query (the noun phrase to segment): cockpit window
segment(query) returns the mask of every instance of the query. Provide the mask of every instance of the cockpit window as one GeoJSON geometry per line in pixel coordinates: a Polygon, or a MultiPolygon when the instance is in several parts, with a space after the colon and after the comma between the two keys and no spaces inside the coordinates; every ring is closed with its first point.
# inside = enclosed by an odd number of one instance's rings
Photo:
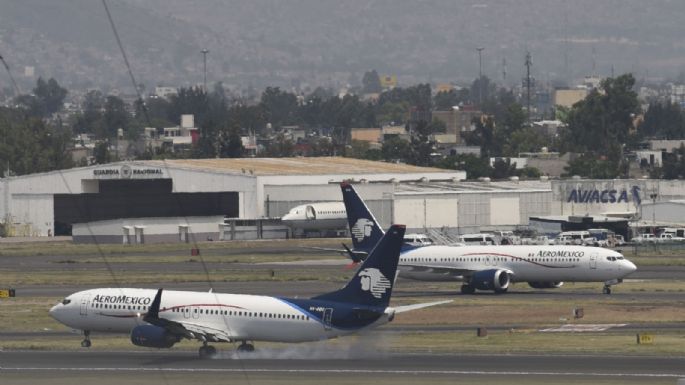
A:
{"type": "Polygon", "coordinates": [[[71,300],[67,298],[65,298],[61,303],[64,305],[69,305],[67,304],[71,303],[71,300]]]}
{"type": "Polygon", "coordinates": [[[606,260],[612,261],[616,261],[617,259],[617,257],[609,256],[605,257],[608,259],[606,260]]]}

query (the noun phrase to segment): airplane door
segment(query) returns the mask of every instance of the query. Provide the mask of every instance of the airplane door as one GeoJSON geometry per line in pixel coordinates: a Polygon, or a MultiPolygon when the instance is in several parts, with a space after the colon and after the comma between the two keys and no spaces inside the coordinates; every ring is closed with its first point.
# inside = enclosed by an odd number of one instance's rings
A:
{"type": "Polygon", "coordinates": [[[488,255],[487,255],[482,259],[484,260],[484,264],[487,266],[491,265],[491,257],[488,255]]]}
{"type": "Polygon", "coordinates": [[[316,212],[313,206],[309,205],[307,207],[306,205],[305,215],[307,220],[315,220],[316,218],[316,212]]]}
{"type": "Polygon", "coordinates": [[[589,264],[590,269],[596,269],[597,267],[597,253],[594,253],[590,255],[589,264]]]}
{"type": "Polygon", "coordinates": [[[324,330],[331,330],[332,326],[332,315],[333,309],[331,308],[325,308],[324,311],[323,318],[324,330]]]}
{"type": "Polygon", "coordinates": [[[190,308],[186,307],[182,309],[183,314],[186,319],[190,318],[191,314],[190,312],[190,308]]]}
{"type": "Polygon", "coordinates": [[[192,318],[197,319],[198,319],[200,314],[199,313],[199,309],[197,307],[193,307],[191,311],[192,318]]]}
{"type": "Polygon", "coordinates": [[[83,295],[81,298],[80,311],[80,315],[84,317],[86,317],[88,313],[88,307],[90,296],[91,295],[83,295]]]}

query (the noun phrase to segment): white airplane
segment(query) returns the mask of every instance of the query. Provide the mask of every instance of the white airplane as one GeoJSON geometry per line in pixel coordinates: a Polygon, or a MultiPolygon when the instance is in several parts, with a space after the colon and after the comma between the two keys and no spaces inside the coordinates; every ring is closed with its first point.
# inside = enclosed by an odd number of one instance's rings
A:
{"type": "MultiPolygon", "coordinates": [[[[604,282],[603,293],[611,294],[611,286],[622,282],[623,278],[635,271],[637,267],[618,252],[609,249],[596,247],[558,245],[554,246],[512,245],[455,246],[433,245],[414,247],[405,245],[402,249],[399,265],[400,275],[409,278],[424,280],[462,280],[461,293],[471,294],[478,290],[491,290],[497,293],[505,293],[512,282],[527,282],[532,288],[557,288],[563,285],[563,281],[576,282],[604,282]]],[[[348,217],[348,222],[352,236],[353,248],[349,254],[355,263],[362,259],[365,252],[383,236],[383,232],[378,223],[363,201],[349,183],[342,183],[341,187],[348,217]]]]}
{"type": "Polygon", "coordinates": [[[317,230],[344,229],[347,225],[347,219],[344,202],[320,202],[293,207],[287,214],[281,218],[283,224],[294,229],[317,230]]]}
{"type": "Polygon", "coordinates": [[[83,331],[84,337],[81,346],[91,346],[90,331],[104,332],[129,333],[133,344],[144,347],[169,348],[183,338],[203,341],[199,350],[200,358],[215,355],[216,349],[208,342],[241,342],[238,351],[247,352],[254,350],[254,345],[248,341],[303,342],[333,338],[373,328],[393,320],[394,314],[449,302],[442,301],[395,307],[389,307],[405,226],[395,224],[388,231],[346,286],[337,291],[307,299],[297,299],[265,296],[125,288],[99,288],[74,293],[52,307],[49,313],[53,318],[69,327],[83,331]]]}

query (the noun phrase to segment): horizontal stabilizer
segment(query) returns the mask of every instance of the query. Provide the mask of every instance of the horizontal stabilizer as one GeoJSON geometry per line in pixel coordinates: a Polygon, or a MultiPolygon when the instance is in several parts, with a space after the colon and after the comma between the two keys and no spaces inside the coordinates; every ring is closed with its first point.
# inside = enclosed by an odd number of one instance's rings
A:
{"type": "Polygon", "coordinates": [[[454,300],[445,300],[441,301],[423,303],[394,307],[395,313],[399,313],[416,310],[432,306],[444,304],[452,302],[454,300]]]}

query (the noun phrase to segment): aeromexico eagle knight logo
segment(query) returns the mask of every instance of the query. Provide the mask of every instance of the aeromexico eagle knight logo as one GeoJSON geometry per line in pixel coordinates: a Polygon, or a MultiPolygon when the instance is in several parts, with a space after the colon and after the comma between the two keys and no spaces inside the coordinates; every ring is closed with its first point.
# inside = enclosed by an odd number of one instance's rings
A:
{"type": "Polygon", "coordinates": [[[372,230],[373,226],[373,222],[366,218],[361,218],[356,221],[351,230],[352,235],[354,236],[357,242],[361,242],[363,240],[367,237],[371,235],[372,230]]]}
{"type": "Polygon", "coordinates": [[[392,286],[390,282],[378,269],[374,268],[365,268],[357,275],[362,278],[360,280],[362,291],[369,291],[375,298],[380,299],[392,286]]]}

